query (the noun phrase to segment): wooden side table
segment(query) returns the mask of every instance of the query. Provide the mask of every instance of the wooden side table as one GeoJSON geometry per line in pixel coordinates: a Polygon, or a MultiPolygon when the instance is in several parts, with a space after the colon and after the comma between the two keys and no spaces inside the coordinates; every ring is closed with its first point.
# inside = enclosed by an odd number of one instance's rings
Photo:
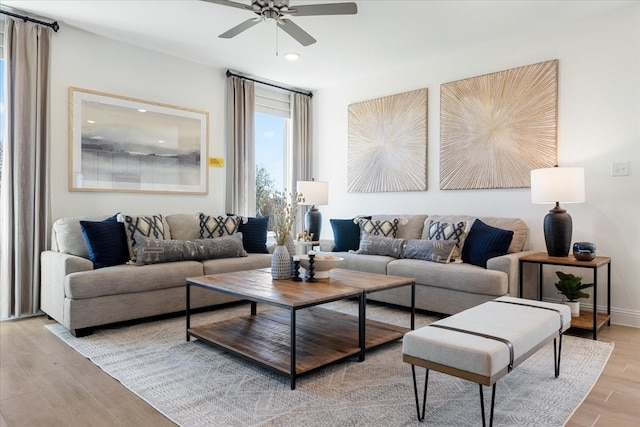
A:
{"type": "Polygon", "coordinates": [[[572,318],[571,322],[571,326],[579,329],[584,329],[592,331],[593,340],[597,340],[597,332],[605,323],[610,327],[611,309],[611,257],[597,256],[592,261],[582,261],[576,260],[571,254],[567,257],[553,257],[544,252],[537,253],[525,256],[519,259],[519,291],[521,298],[523,294],[523,267],[525,263],[538,264],[538,300],[542,300],[543,265],[554,265],[575,267],[582,268],[590,268],[593,272],[593,312],[581,311],[580,316],[572,318]],[[607,268],[607,309],[606,313],[598,313],[597,305],[598,283],[598,270],[605,265],[607,268]]]}

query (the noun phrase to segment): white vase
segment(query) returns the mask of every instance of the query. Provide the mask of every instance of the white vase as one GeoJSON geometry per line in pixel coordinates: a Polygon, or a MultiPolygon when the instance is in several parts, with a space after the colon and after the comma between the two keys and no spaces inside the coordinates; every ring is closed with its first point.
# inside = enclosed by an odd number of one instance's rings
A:
{"type": "Polygon", "coordinates": [[[289,279],[291,276],[291,256],[290,256],[286,246],[282,245],[277,245],[272,255],[271,262],[271,270],[272,278],[276,280],[283,279],[289,279]]]}
{"type": "Polygon", "coordinates": [[[574,317],[579,317],[580,315],[580,302],[578,301],[565,301],[565,304],[569,306],[571,310],[571,316],[574,317]]]}

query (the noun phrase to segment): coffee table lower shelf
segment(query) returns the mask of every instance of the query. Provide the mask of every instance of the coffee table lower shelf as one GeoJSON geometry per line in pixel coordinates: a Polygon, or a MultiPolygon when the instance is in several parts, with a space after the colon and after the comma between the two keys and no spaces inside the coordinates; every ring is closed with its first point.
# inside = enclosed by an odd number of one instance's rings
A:
{"type": "MultiPolygon", "coordinates": [[[[190,328],[188,334],[203,341],[255,362],[265,367],[288,376],[291,372],[290,365],[290,314],[288,310],[277,309],[190,328]]],[[[360,354],[358,343],[358,317],[319,307],[311,307],[296,311],[296,376],[306,373],[326,365],[360,354]]],[[[402,338],[411,329],[367,319],[365,331],[365,350],[402,338]]]]}

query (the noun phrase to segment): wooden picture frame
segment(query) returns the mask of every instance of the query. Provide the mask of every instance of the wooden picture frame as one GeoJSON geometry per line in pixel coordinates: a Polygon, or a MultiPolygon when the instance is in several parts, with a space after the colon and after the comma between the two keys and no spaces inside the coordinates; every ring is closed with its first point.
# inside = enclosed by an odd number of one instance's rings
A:
{"type": "Polygon", "coordinates": [[[69,92],[69,191],[140,192],[147,193],[208,194],[208,167],[209,113],[197,110],[72,87],[69,92]]]}

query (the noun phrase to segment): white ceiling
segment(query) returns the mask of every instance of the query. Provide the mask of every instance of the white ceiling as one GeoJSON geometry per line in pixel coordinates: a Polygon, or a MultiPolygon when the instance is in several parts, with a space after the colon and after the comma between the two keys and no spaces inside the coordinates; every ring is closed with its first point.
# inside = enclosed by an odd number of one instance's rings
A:
{"type": "MultiPolygon", "coordinates": [[[[366,0],[356,1],[359,12],[355,15],[290,17],[293,21],[317,39],[317,43],[304,48],[272,23],[263,22],[231,39],[220,39],[217,35],[256,15],[248,11],[195,0],[169,1],[112,1],[89,0],[56,1],[2,0],[3,6],[58,21],[63,33],[66,26],[73,26],[112,39],[161,52],[214,67],[226,68],[301,88],[312,90],[339,84],[415,62],[425,61],[431,56],[516,34],[552,29],[568,22],[629,4],[634,1],[595,0],[579,1],[534,0],[526,1],[396,1],[366,0]],[[298,52],[302,57],[296,62],[289,62],[283,57],[286,52],[298,52]]],[[[345,0],[325,1],[290,0],[290,6],[310,4],[341,2],[345,0]]],[[[235,0],[249,5],[250,0],[235,0]]]]}

